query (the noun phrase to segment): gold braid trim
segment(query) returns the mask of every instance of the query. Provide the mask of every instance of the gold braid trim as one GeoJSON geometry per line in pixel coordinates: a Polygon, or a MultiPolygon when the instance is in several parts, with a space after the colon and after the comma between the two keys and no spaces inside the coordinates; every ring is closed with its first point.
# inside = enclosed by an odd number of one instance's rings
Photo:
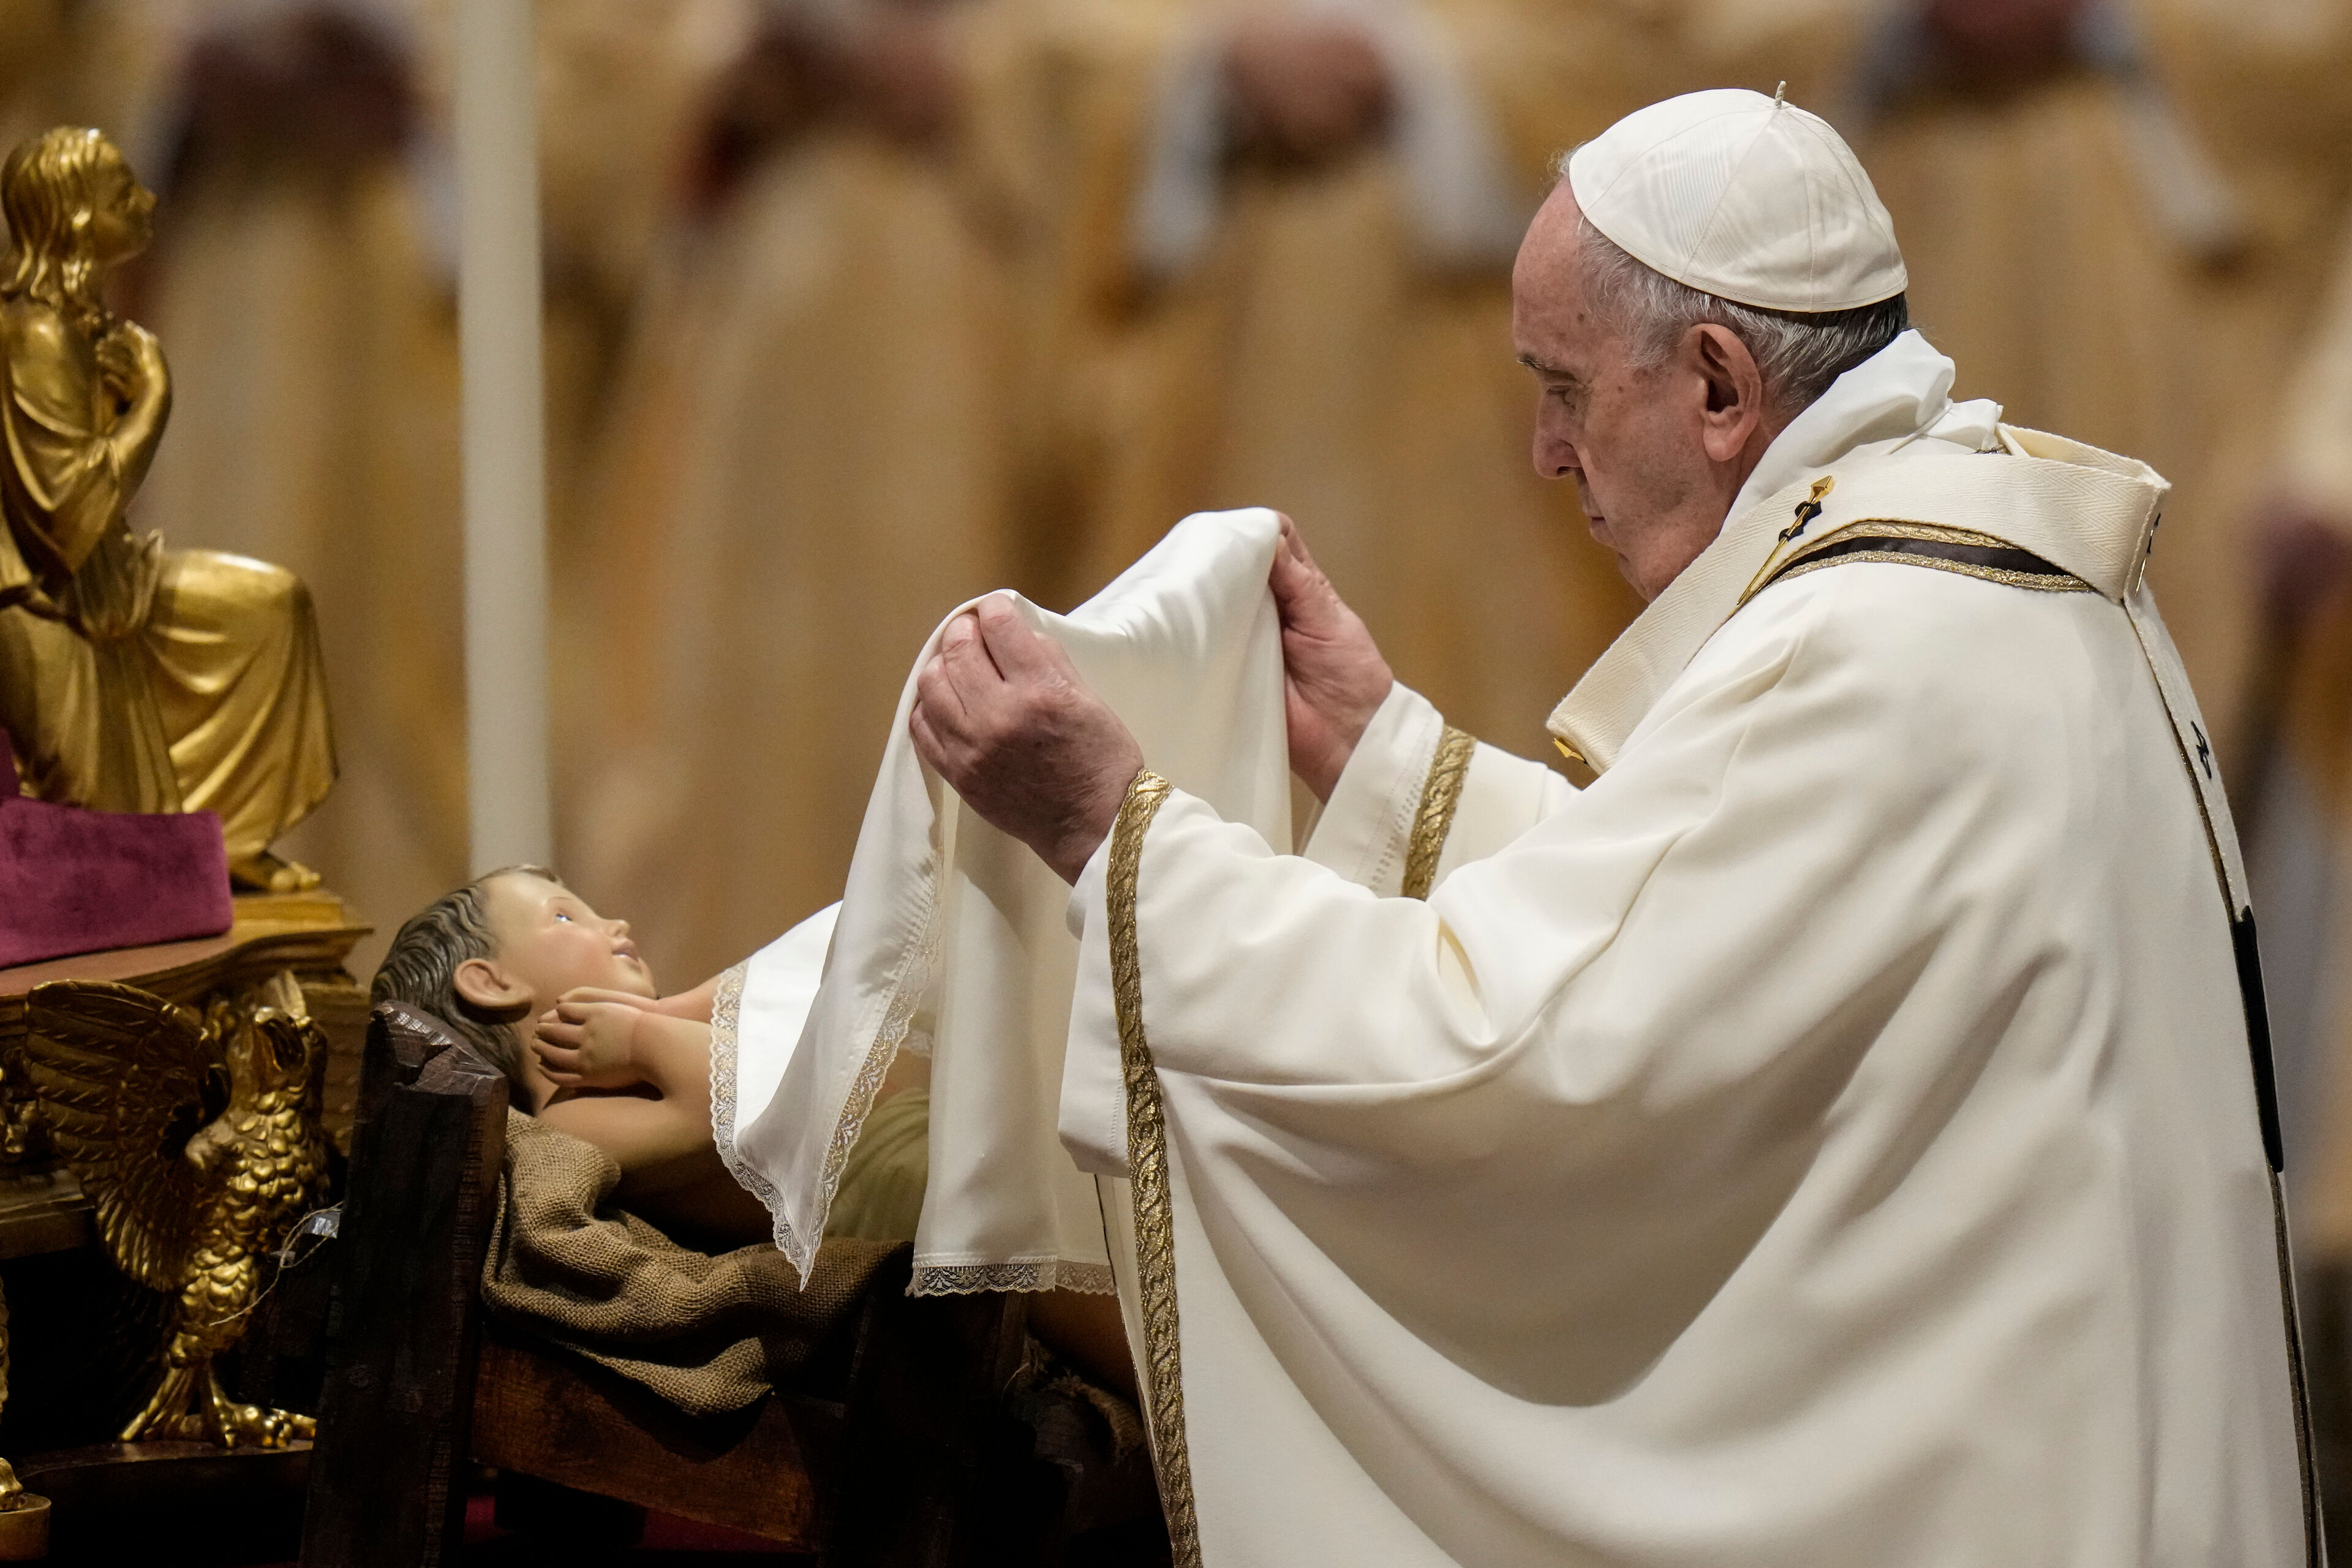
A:
{"type": "Polygon", "coordinates": [[[1402,896],[1424,900],[1433,886],[1437,867],[1450,831],[1476,742],[1468,733],[1447,726],[1433,753],[1410,838],[1402,889],[1402,896]]]}
{"type": "Polygon", "coordinates": [[[1136,1251],[1147,1363],[1146,1388],[1154,1460],[1176,1568],[1201,1568],[1202,1558],[1183,1416],[1172,1213],[1162,1097],[1143,1027],[1136,910],[1141,854],[1148,829],[1171,788],[1166,780],[1145,769],[1132,781],[1113,827],[1107,896],[1111,967],[1127,1110],[1129,1161],[1134,1203],[1136,1251]]]}
{"type": "Polygon", "coordinates": [[[1853,563],[1889,563],[1922,567],[1971,577],[2009,586],[2054,593],[2095,592],[2090,585],[2068,574],[2027,573],[1940,558],[1888,551],[1856,551],[1826,558],[1801,559],[1775,574],[1773,582],[1788,581],[1821,570],[1853,563]]]}
{"type": "Polygon", "coordinates": [[[1762,586],[1846,563],[1890,563],[1920,566],[2031,590],[2059,593],[2095,592],[2087,583],[2054,568],[2048,573],[2022,571],[1900,551],[1851,550],[1850,545],[1864,540],[1910,540],[2016,552],[2021,548],[1992,535],[1975,531],[1893,519],[1869,519],[1854,523],[1797,552],[1750,591],[1750,596],[1762,586]],[[1823,552],[1847,546],[1843,553],[1823,556],[1823,552]]]}

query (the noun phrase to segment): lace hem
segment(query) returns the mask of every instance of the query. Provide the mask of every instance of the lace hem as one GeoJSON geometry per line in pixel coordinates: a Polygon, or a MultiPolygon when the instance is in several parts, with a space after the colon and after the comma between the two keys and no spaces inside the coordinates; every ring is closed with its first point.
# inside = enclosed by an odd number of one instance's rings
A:
{"type": "Polygon", "coordinates": [[[922,937],[908,966],[896,979],[877,1026],[840,1112],[821,1169],[812,1222],[814,1237],[802,1257],[799,1234],[784,1216],[781,1202],[769,1203],[775,1220],[775,1242],[805,1279],[810,1271],[845,1168],[882,1082],[899,1049],[906,1045],[916,1015],[936,971],[941,938],[941,893],[950,858],[947,846],[934,838],[931,884],[922,919],[922,937]]]}
{"type": "Polygon", "coordinates": [[[709,1069],[710,1114],[715,1148],[723,1165],[737,1183],[762,1203],[776,1227],[776,1243],[782,1250],[790,1229],[783,1221],[781,1194],[775,1186],[740,1156],[735,1146],[739,1109],[737,1100],[741,996],[750,968],[748,960],[723,973],[713,996],[710,1023],[709,1069]]]}

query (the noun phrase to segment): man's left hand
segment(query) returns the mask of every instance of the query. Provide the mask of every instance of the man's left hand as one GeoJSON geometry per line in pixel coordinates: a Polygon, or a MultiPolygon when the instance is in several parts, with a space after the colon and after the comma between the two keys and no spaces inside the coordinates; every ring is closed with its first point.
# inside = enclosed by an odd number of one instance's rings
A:
{"type": "Polygon", "coordinates": [[[919,753],[982,819],[1027,845],[1066,881],[1074,882],[1110,830],[1129,785],[1144,763],[1140,749],[1118,717],[1084,683],[1059,645],[1032,630],[1007,599],[992,595],[951,624],[919,676],[909,728],[919,753]]]}

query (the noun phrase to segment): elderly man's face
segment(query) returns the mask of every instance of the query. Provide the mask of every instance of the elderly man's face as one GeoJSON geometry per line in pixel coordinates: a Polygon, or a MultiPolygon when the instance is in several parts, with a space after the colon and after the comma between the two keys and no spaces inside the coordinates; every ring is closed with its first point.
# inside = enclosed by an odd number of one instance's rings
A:
{"type": "Polygon", "coordinates": [[[1533,447],[1534,465],[1546,478],[1575,479],[1592,536],[1615,554],[1621,572],[1645,599],[1654,599],[1717,536],[1729,504],[1769,438],[1752,361],[1732,335],[1717,327],[1696,327],[1662,364],[1637,369],[1622,335],[1589,309],[1579,250],[1579,212],[1564,179],[1530,226],[1514,270],[1514,331],[1518,358],[1535,373],[1541,389],[1533,447]]]}

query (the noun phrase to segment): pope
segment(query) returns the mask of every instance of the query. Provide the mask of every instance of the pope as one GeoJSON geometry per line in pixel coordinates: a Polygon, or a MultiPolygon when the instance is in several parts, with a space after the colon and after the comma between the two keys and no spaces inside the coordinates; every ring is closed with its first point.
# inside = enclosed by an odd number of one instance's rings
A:
{"type": "Polygon", "coordinates": [[[1572,154],[1517,255],[1516,347],[1538,385],[1535,464],[1577,484],[1592,532],[1649,605],[1551,715],[1550,731],[1598,774],[1589,788],[1475,742],[1401,685],[1291,529],[1275,563],[1293,770],[1325,805],[1304,855],[1283,854],[1158,777],[1118,716],[1000,599],[952,626],[918,681],[913,742],[969,805],[1069,879],[1082,954],[1059,1127],[1082,1166],[1132,1177],[1140,1365],[1178,1563],[2274,1564],[2319,1559],[2252,913],[2208,735],[2142,575],[2168,487],[2150,468],[1950,400],[1954,366],[1906,326],[1905,262],[1865,173],[1825,122],[1773,97],[1711,90],[1642,109],[1572,154]]]}

